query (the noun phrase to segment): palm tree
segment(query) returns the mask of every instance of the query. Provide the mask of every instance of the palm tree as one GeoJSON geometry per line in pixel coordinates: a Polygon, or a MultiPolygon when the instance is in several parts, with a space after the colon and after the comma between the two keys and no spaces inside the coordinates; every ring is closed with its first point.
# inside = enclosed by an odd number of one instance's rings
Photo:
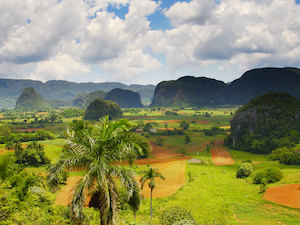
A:
{"type": "Polygon", "coordinates": [[[144,185],[149,179],[148,187],[149,185],[150,191],[150,212],[151,222],[152,220],[152,193],[154,189],[156,186],[154,180],[156,178],[158,178],[165,179],[163,175],[157,171],[159,169],[155,168],[152,168],[148,163],[148,169],[141,172],[143,175],[140,180],[141,184],[141,188],[142,190],[144,185]]]}
{"type": "Polygon", "coordinates": [[[129,197],[136,191],[137,185],[132,172],[128,169],[117,165],[116,163],[125,160],[132,162],[140,155],[147,156],[151,148],[147,140],[138,134],[129,132],[131,125],[127,120],[109,121],[108,117],[103,118],[93,126],[81,124],[77,124],[67,129],[67,138],[68,146],[64,151],[57,164],[50,168],[50,174],[48,180],[50,184],[55,184],[64,168],[71,169],[78,167],[82,167],[86,168],[86,172],[77,185],[74,190],[73,198],[71,204],[71,215],[79,222],[83,222],[83,206],[85,202],[85,195],[89,189],[96,189],[99,197],[100,224],[107,225],[116,223],[115,219],[117,214],[116,210],[118,197],[116,186],[116,180],[118,179],[126,189],[129,197]]]}

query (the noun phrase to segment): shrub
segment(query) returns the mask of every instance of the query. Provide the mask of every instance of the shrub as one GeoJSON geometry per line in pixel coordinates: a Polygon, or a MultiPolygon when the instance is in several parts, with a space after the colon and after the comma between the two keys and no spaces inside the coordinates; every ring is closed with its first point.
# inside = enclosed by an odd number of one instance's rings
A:
{"type": "Polygon", "coordinates": [[[248,159],[244,160],[243,159],[242,163],[252,163],[252,160],[248,159]]]}
{"type": "Polygon", "coordinates": [[[283,175],[279,168],[266,168],[261,170],[256,173],[253,179],[253,183],[256,184],[261,184],[261,183],[266,181],[268,183],[273,183],[278,181],[282,179],[283,177],[283,175]],[[267,180],[262,180],[265,178],[267,180]]]}
{"type": "Polygon", "coordinates": [[[191,142],[191,139],[189,135],[187,134],[186,133],[184,140],[186,145],[187,144],[191,142]]]}
{"type": "Polygon", "coordinates": [[[298,147],[290,148],[284,147],[276,149],[277,150],[272,151],[271,156],[270,154],[270,159],[275,161],[276,160],[280,160],[278,161],[282,164],[289,165],[300,165],[300,146],[296,146],[298,147]]]}
{"type": "Polygon", "coordinates": [[[238,168],[236,175],[237,178],[242,178],[250,176],[253,171],[253,167],[252,164],[245,162],[247,163],[242,163],[238,168]]]}
{"type": "Polygon", "coordinates": [[[159,137],[157,138],[156,139],[156,144],[159,146],[163,146],[164,139],[160,137],[159,137]]]}
{"type": "Polygon", "coordinates": [[[189,221],[188,225],[189,224],[196,224],[192,216],[191,217],[191,213],[183,208],[179,207],[173,207],[163,211],[160,217],[161,223],[162,224],[166,225],[181,224],[186,224],[181,222],[185,221],[189,221]]]}

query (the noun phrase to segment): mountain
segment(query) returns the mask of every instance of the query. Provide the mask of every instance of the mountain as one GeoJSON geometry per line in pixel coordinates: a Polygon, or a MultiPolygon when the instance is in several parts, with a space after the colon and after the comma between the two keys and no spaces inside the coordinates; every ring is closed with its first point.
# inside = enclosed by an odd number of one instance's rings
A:
{"type": "MultiPolygon", "coordinates": [[[[142,102],[146,103],[150,103],[152,99],[155,87],[154,85],[127,85],[120,83],[116,82],[94,83],[80,83],[64,81],[60,80],[56,81],[55,80],[44,82],[31,80],[5,79],[0,78],[0,108],[14,107],[17,99],[20,94],[24,88],[28,87],[32,87],[45,98],[55,100],[62,100],[70,101],[75,98],[79,94],[86,94],[97,91],[101,90],[107,92],[115,88],[118,88],[130,90],[138,92],[141,96],[142,102]]],[[[60,103],[65,105],[64,101],[60,103]]],[[[54,106],[57,102],[55,104],[53,103],[54,106]]]]}
{"type": "Polygon", "coordinates": [[[122,111],[118,105],[114,102],[110,101],[106,101],[101,99],[94,99],[89,105],[85,113],[84,118],[86,120],[97,120],[103,117],[104,116],[109,116],[110,119],[114,119],[118,118],[122,116],[122,111]]]}
{"type": "Polygon", "coordinates": [[[150,106],[193,106],[212,105],[233,104],[237,105],[244,104],[251,99],[257,96],[271,92],[285,92],[290,94],[295,97],[300,99],[300,70],[296,68],[264,68],[260,69],[254,69],[245,73],[239,78],[227,84],[221,81],[216,80],[203,77],[197,77],[199,78],[188,76],[179,78],[178,80],[164,81],[158,84],[155,90],[153,100],[150,106]]]}
{"type": "Polygon", "coordinates": [[[108,92],[104,98],[104,100],[110,100],[115,102],[122,108],[139,108],[143,107],[143,105],[141,101],[139,93],[128,90],[118,89],[120,88],[116,88],[108,92]]]}
{"type": "Polygon", "coordinates": [[[46,100],[33,89],[35,88],[29,87],[24,89],[20,95],[17,100],[15,109],[22,110],[39,110],[44,109],[49,107],[49,106],[46,100]]]}
{"type": "Polygon", "coordinates": [[[231,132],[230,136],[227,140],[228,145],[237,149],[257,153],[269,153],[273,150],[279,147],[286,146],[284,145],[292,146],[300,140],[299,134],[300,126],[300,100],[293,97],[287,93],[271,92],[270,93],[256,97],[239,109],[235,114],[231,122],[231,132]]]}
{"type": "Polygon", "coordinates": [[[246,72],[238,79],[234,81],[229,85],[228,92],[228,99],[230,104],[244,104],[254,97],[271,92],[285,92],[290,94],[295,97],[300,99],[300,69],[294,68],[264,68],[260,69],[254,69],[246,72]]]}
{"type": "Polygon", "coordinates": [[[227,103],[227,86],[224,82],[204,77],[198,77],[186,76],[182,77],[175,81],[164,81],[158,84],[155,90],[154,97],[151,106],[194,106],[213,105],[217,104],[219,105],[227,103]]]}
{"type": "Polygon", "coordinates": [[[77,107],[81,107],[86,108],[93,100],[97,98],[99,99],[103,99],[105,97],[106,93],[106,92],[100,90],[98,91],[92,92],[88,94],[80,94],[78,95],[72,100],[71,105],[77,107]]]}

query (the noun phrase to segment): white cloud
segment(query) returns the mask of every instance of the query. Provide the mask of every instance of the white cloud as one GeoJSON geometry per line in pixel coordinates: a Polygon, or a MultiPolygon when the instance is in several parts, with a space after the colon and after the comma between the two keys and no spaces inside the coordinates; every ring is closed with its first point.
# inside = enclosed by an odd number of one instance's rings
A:
{"type": "Polygon", "coordinates": [[[297,6],[293,0],[284,1],[280,0],[268,0],[264,1],[252,0],[224,0],[218,5],[209,0],[193,0],[190,2],[177,3],[164,13],[170,19],[173,29],[164,32],[161,39],[161,43],[156,46],[152,46],[154,50],[165,54],[168,59],[168,66],[171,71],[177,70],[183,68],[189,64],[195,67],[200,67],[208,63],[220,62],[234,66],[241,66],[246,69],[259,66],[269,66],[300,65],[293,57],[300,58],[298,48],[299,44],[300,32],[299,6],[297,6]]]}
{"type": "Polygon", "coordinates": [[[161,63],[155,58],[143,53],[142,50],[137,49],[139,50],[124,51],[125,54],[120,57],[113,59],[105,61],[100,64],[102,69],[113,74],[112,79],[112,80],[117,81],[127,81],[132,79],[138,74],[139,74],[152,70],[158,69],[162,67],[161,63]]]}
{"type": "Polygon", "coordinates": [[[39,62],[36,67],[34,72],[30,74],[29,78],[45,81],[53,79],[61,80],[64,79],[74,79],[74,77],[90,73],[90,69],[85,65],[79,62],[75,61],[72,57],[72,56],[65,54],[59,54],[54,58],[50,59],[46,61],[39,62]]]}
{"type": "MultiPolygon", "coordinates": [[[[300,6],[295,4],[294,0],[221,0],[220,4],[215,4],[213,0],[192,0],[188,2],[178,2],[163,12],[173,27],[168,30],[151,30],[147,16],[160,9],[160,4],[152,0],[87,0],[83,1],[65,0],[58,2],[54,0],[45,1],[41,0],[13,0],[0,2],[0,74],[41,79],[70,79],[74,76],[87,75],[93,68],[98,66],[115,80],[124,80],[129,81],[142,73],[160,68],[164,66],[151,54],[147,54],[144,50],[150,47],[153,52],[162,54],[166,56],[166,64],[171,74],[186,68],[200,69],[216,64],[223,68],[236,67],[246,69],[263,66],[300,66],[300,23],[299,10],[300,6]],[[123,20],[114,13],[106,11],[109,5],[116,8],[128,7],[128,13],[123,20]]],[[[100,74],[98,79],[102,80],[100,74]]]]}

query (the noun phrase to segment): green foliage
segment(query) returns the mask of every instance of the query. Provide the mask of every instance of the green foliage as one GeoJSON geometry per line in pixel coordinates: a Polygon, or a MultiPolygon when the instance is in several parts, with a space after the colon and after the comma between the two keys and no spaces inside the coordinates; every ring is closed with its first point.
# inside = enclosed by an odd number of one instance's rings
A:
{"type": "Polygon", "coordinates": [[[163,211],[160,217],[161,223],[162,224],[166,225],[183,224],[189,224],[196,225],[196,223],[192,216],[190,212],[183,208],[179,207],[173,207],[163,211]],[[184,221],[189,221],[186,223],[184,223],[184,221]]]}
{"type": "Polygon", "coordinates": [[[11,185],[8,181],[3,181],[5,182],[0,182],[0,224],[2,224],[1,221],[5,221],[16,211],[17,211],[19,200],[16,195],[15,193],[15,189],[13,189],[11,185]]]}
{"type": "Polygon", "coordinates": [[[28,166],[37,166],[47,164],[51,163],[50,162],[50,160],[46,157],[43,145],[40,144],[36,142],[30,142],[25,149],[19,146],[15,152],[15,156],[17,160],[17,162],[28,166]]]}
{"type": "Polygon", "coordinates": [[[226,132],[225,130],[218,127],[213,127],[209,129],[204,129],[204,134],[208,136],[215,136],[221,134],[225,134],[226,132]]]}
{"type": "Polygon", "coordinates": [[[16,104],[16,109],[25,110],[39,110],[48,108],[49,106],[45,99],[35,91],[32,87],[27,87],[29,88],[24,88],[22,92],[18,98],[16,104]]]}
{"type": "Polygon", "coordinates": [[[84,110],[76,108],[67,108],[69,109],[64,109],[66,110],[62,111],[60,115],[64,117],[64,118],[68,118],[79,117],[84,115],[84,110]]]}
{"type": "Polygon", "coordinates": [[[12,133],[8,136],[4,136],[0,137],[0,143],[5,143],[7,149],[12,149],[14,145],[14,143],[19,142],[37,141],[40,140],[50,140],[54,139],[54,135],[50,132],[43,129],[42,129],[32,133],[12,133]]]}
{"type": "Polygon", "coordinates": [[[141,101],[140,96],[138,93],[128,90],[124,90],[117,88],[116,88],[112,90],[105,95],[104,100],[108,100],[112,101],[116,103],[121,107],[124,108],[142,108],[143,106],[142,102],[141,101]]]}
{"type": "Polygon", "coordinates": [[[182,122],[181,120],[180,127],[184,130],[188,130],[189,126],[189,125],[184,119],[182,122]]]}
{"type": "Polygon", "coordinates": [[[93,126],[85,126],[85,123],[78,122],[74,123],[68,128],[67,133],[68,145],[63,152],[58,162],[50,168],[50,172],[48,179],[48,184],[57,184],[62,170],[66,169],[82,167],[86,168],[84,175],[74,189],[74,194],[70,206],[71,215],[73,222],[83,222],[84,218],[83,211],[83,206],[86,193],[92,188],[94,183],[98,184],[95,188],[99,194],[100,214],[101,224],[111,224],[115,219],[117,211],[118,194],[117,189],[116,182],[120,181],[123,186],[125,186],[130,197],[137,185],[134,179],[132,171],[126,167],[120,166],[114,163],[128,160],[131,165],[138,155],[148,155],[151,147],[147,140],[138,134],[130,132],[131,124],[125,119],[117,121],[109,121],[108,115],[93,126]]]}
{"type": "Polygon", "coordinates": [[[191,142],[191,138],[187,133],[184,138],[185,145],[186,144],[187,144],[191,142]]]}
{"type": "Polygon", "coordinates": [[[89,120],[97,120],[105,116],[109,116],[110,119],[114,119],[118,118],[122,116],[122,112],[119,106],[115,103],[111,101],[107,101],[99,99],[96,99],[92,101],[88,107],[85,113],[84,119],[89,120]]]}
{"type": "Polygon", "coordinates": [[[300,141],[300,136],[298,132],[300,129],[300,122],[299,118],[300,114],[300,100],[297,99],[285,93],[270,93],[255,98],[238,110],[231,122],[231,133],[230,137],[226,139],[225,143],[230,146],[240,150],[258,153],[269,154],[273,150],[280,147],[287,146],[292,147],[300,141]]]}
{"type": "Polygon", "coordinates": [[[155,141],[158,146],[163,146],[164,140],[162,137],[160,137],[156,138],[156,141],[155,141]]]}
{"type": "Polygon", "coordinates": [[[167,110],[166,112],[165,110],[165,115],[177,115],[177,113],[176,112],[167,110]]]}
{"type": "Polygon", "coordinates": [[[15,157],[13,153],[6,153],[8,154],[1,155],[0,160],[0,180],[4,180],[11,176],[15,173],[17,173],[21,171],[23,169],[19,166],[21,165],[16,164],[17,159],[15,157]]]}
{"type": "Polygon", "coordinates": [[[300,165],[300,145],[297,146],[293,148],[284,147],[273,150],[271,154],[270,155],[270,159],[276,161],[274,160],[278,160],[281,164],[290,165],[300,165]]]}
{"type": "Polygon", "coordinates": [[[239,178],[249,177],[253,171],[253,167],[251,163],[242,163],[238,168],[236,173],[236,177],[239,178]]]}
{"type": "Polygon", "coordinates": [[[261,184],[263,182],[273,183],[279,181],[283,178],[283,174],[280,169],[276,168],[266,168],[259,171],[254,175],[253,179],[253,183],[256,184],[261,184]]]}

